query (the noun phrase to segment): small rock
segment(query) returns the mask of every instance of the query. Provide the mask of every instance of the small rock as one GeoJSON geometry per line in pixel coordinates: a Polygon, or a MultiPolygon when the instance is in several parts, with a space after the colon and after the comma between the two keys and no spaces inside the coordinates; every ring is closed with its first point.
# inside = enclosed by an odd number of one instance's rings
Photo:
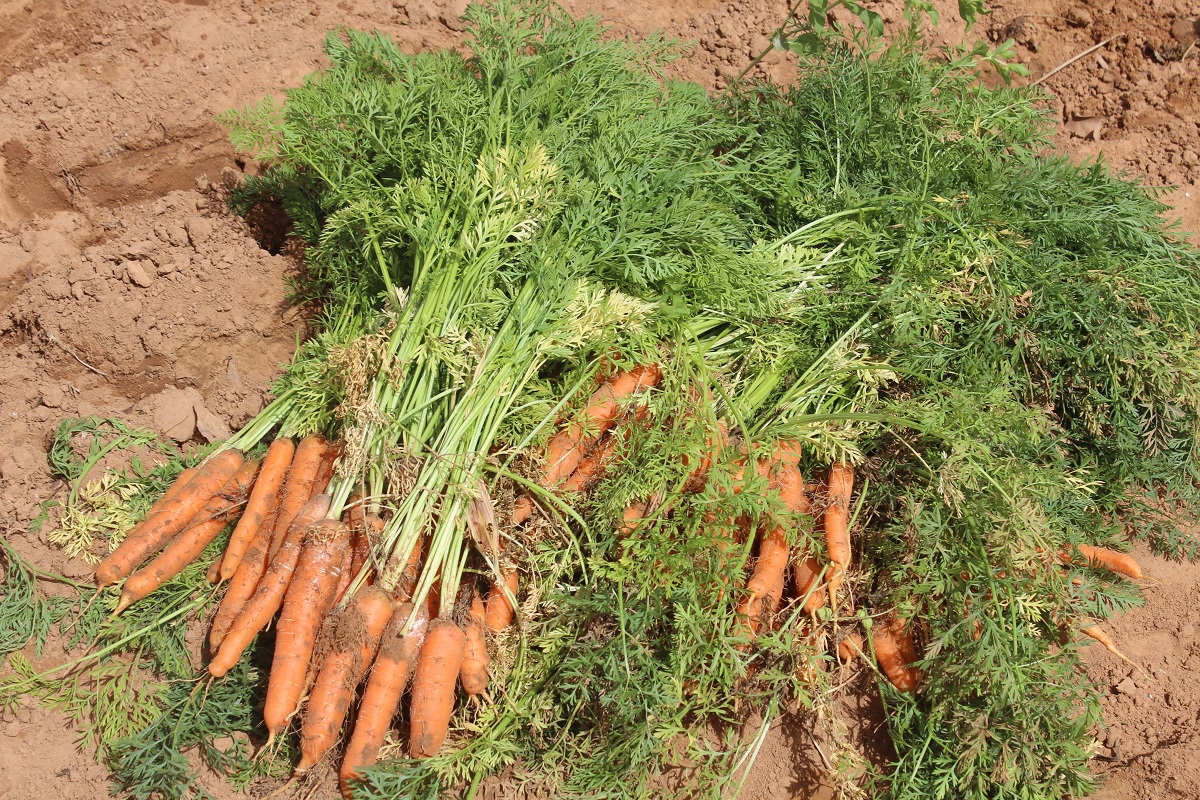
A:
{"type": "Polygon", "coordinates": [[[154,247],[153,243],[148,240],[143,240],[123,246],[119,250],[119,254],[126,258],[135,259],[144,257],[148,255],[154,247]]]}
{"type": "Polygon", "coordinates": [[[1087,27],[1091,25],[1093,21],[1092,15],[1084,8],[1080,7],[1076,7],[1069,10],[1066,15],[1067,21],[1072,25],[1078,27],[1087,27]]]}
{"type": "Polygon", "coordinates": [[[21,728],[21,723],[15,720],[8,723],[5,727],[5,735],[11,737],[16,737],[20,734],[21,728]]]}
{"type": "Polygon", "coordinates": [[[195,389],[179,389],[169,388],[150,398],[148,402],[156,427],[173,440],[183,442],[191,439],[195,432],[196,426],[195,406],[203,400],[195,389]]]}
{"type": "Polygon", "coordinates": [[[52,385],[42,390],[41,394],[42,404],[50,408],[60,408],[65,400],[65,395],[61,388],[56,385],[52,385]]]}
{"type": "Polygon", "coordinates": [[[207,409],[203,404],[197,403],[194,407],[196,426],[202,436],[210,443],[228,438],[233,434],[223,419],[207,409]]]}
{"type": "Polygon", "coordinates": [[[1118,694],[1130,696],[1135,695],[1137,691],[1137,687],[1131,675],[1118,683],[1114,690],[1118,694]]]}
{"type": "Polygon", "coordinates": [[[126,266],[126,274],[131,282],[140,287],[147,288],[153,283],[153,278],[141,263],[136,262],[129,262],[126,266]]]}
{"type": "Polygon", "coordinates": [[[206,241],[211,237],[213,229],[212,224],[207,218],[198,217],[191,217],[186,221],[185,225],[190,242],[193,248],[198,248],[199,244],[206,241]]]}

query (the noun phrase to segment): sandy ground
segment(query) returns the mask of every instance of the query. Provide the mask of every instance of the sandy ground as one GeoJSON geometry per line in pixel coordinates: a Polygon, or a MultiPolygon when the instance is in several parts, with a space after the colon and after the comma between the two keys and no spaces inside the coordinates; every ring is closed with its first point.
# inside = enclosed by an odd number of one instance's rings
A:
{"type": "MultiPolygon", "coordinates": [[[[45,450],[61,418],[93,414],[112,416],[166,433],[182,444],[236,428],[260,410],[279,363],[289,358],[304,318],[286,299],[284,279],[295,266],[270,230],[252,228],[226,211],[222,194],[248,166],[237,158],[213,115],[283,90],[323,64],[320,40],[333,25],[383,29],[407,51],[453,45],[461,39],[459,2],[341,0],[135,2],[83,0],[0,0],[0,419],[0,531],[36,564],[72,577],[88,570],[26,530],[42,501],[61,490],[47,471],[45,450]]],[[[1186,230],[1200,231],[1200,61],[1194,43],[1200,36],[1200,6],[1193,0],[1004,0],[967,35],[998,41],[1013,37],[1034,81],[1097,43],[1103,45],[1043,81],[1066,123],[1054,143],[1074,159],[1104,157],[1116,169],[1177,188],[1164,195],[1186,230]]],[[[1200,798],[1200,761],[1194,753],[1200,722],[1199,568],[1142,555],[1148,575],[1146,604],[1108,626],[1127,653],[1149,670],[1144,677],[1094,645],[1087,652],[1089,673],[1107,695],[1096,770],[1109,774],[1101,798],[1200,798]]],[[[620,34],[643,34],[657,28],[697,44],[691,55],[674,66],[675,74],[719,90],[762,48],[787,7],[768,0],[682,0],[637,4],[568,2],[572,11],[595,10],[620,34]]],[[[26,706],[0,721],[0,798],[95,798],[109,795],[105,770],[77,748],[77,735],[63,716],[26,706]]],[[[746,797],[829,797],[813,738],[805,730],[777,722],[746,784],[746,797]]],[[[880,741],[878,699],[865,687],[841,710],[860,741],[880,741]]],[[[779,79],[790,71],[789,56],[774,53],[762,68],[779,79]]],[[[955,42],[962,33],[947,5],[941,39],[955,42]]],[[[876,5],[890,23],[900,20],[896,5],[876,5]]]]}

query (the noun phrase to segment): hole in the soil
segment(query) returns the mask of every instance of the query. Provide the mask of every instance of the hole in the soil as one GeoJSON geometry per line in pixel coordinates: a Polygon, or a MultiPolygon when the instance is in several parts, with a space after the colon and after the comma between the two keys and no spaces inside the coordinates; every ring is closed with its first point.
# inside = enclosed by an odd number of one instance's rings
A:
{"type": "Polygon", "coordinates": [[[247,214],[245,219],[252,235],[261,248],[273,255],[277,255],[284,249],[293,226],[279,201],[265,200],[254,205],[247,214]]]}

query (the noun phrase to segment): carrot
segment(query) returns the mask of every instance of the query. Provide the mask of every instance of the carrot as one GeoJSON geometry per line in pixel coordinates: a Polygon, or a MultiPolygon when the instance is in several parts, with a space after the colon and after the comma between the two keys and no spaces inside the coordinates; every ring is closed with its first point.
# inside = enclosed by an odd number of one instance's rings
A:
{"type": "Polygon", "coordinates": [[[463,630],[452,621],[444,618],[437,618],[430,622],[419,656],[413,681],[410,714],[409,754],[414,758],[428,758],[439,750],[447,735],[449,721],[453,712],[455,687],[464,655],[465,639],[463,630]]]}
{"type": "Polygon", "coordinates": [[[519,585],[519,573],[516,567],[508,567],[502,570],[501,580],[492,584],[489,590],[486,607],[485,622],[488,630],[495,632],[502,631],[511,625],[515,614],[515,609],[505,589],[515,598],[519,585]]]}
{"type": "Polygon", "coordinates": [[[587,488],[601,476],[607,464],[616,437],[610,436],[601,441],[596,447],[581,460],[576,468],[562,485],[560,490],[565,493],[580,491],[587,488]]]}
{"type": "Polygon", "coordinates": [[[264,721],[271,737],[283,730],[298,707],[305,680],[305,675],[315,647],[317,633],[334,600],[334,594],[348,547],[349,527],[332,520],[327,520],[309,529],[282,601],[282,609],[276,630],[276,642],[263,713],[264,721]]]}
{"type": "Polygon", "coordinates": [[[522,493],[515,499],[512,515],[512,524],[514,527],[523,524],[533,512],[533,503],[531,498],[528,494],[522,493]]]}
{"type": "Polygon", "coordinates": [[[245,604],[253,594],[267,566],[269,546],[279,509],[278,496],[275,508],[268,510],[268,515],[247,548],[228,585],[212,624],[209,636],[209,648],[215,652],[219,647],[224,637],[245,604]]]}
{"type": "Polygon", "coordinates": [[[898,620],[892,618],[877,624],[872,631],[872,642],[877,663],[886,676],[896,689],[906,692],[912,691],[919,684],[921,676],[920,671],[909,666],[913,662],[906,657],[905,652],[914,653],[911,641],[900,628],[898,620]]]}
{"type": "Polygon", "coordinates": [[[353,558],[354,538],[354,533],[350,532],[347,537],[349,541],[343,551],[339,569],[338,581],[333,593],[333,600],[331,607],[340,604],[352,581],[353,576],[351,571],[353,558]]]}
{"type": "Polygon", "coordinates": [[[1093,622],[1090,622],[1085,624],[1080,628],[1081,632],[1097,641],[1102,645],[1111,653],[1137,670],[1142,674],[1149,677],[1145,670],[1138,664],[1130,659],[1122,652],[1117,647],[1115,643],[1109,635],[1097,624],[1093,622]]]}
{"type": "Polygon", "coordinates": [[[484,693],[488,683],[488,667],[490,663],[485,634],[486,610],[478,591],[473,592],[469,616],[464,628],[465,640],[464,655],[459,676],[461,687],[469,696],[474,697],[484,693]]]}
{"type": "Polygon", "coordinates": [[[835,462],[830,468],[828,479],[828,498],[824,516],[825,533],[828,552],[831,564],[828,576],[828,587],[831,606],[836,610],[837,606],[837,595],[850,564],[851,554],[848,526],[849,505],[853,487],[854,475],[852,467],[842,462],[835,462]]]}
{"type": "Polygon", "coordinates": [[[115,614],[119,614],[135,602],[145,597],[197,559],[212,540],[225,528],[231,515],[250,490],[259,466],[258,460],[251,460],[243,463],[236,472],[190,521],[189,526],[149,563],[134,573],[125,582],[115,614]]]}
{"type": "Polygon", "coordinates": [[[619,532],[623,537],[627,536],[635,531],[643,522],[649,510],[650,502],[648,499],[630,503],[623,511],[622,522],[619,532]]]}
{"type": "Polygon", "coordinates": [[[261,472],[255,483],[240,519],[231,536],[220,566],[221,580],[232,578],[246,551],[259,529],[270,516],[279,499],[279,493],[296,449],[291,440],[281,436],[272,442],[263,460],[261,472]]]}
{"type": "Polygon", "coordinates": [[[862,654],[862,639],[857,633],[849,633],[839,642],[837,650],[839,660],[844,663],[848,663],[858,656],[862,654]]]}
{"type": "Polygon", "coordinates": [[[397,608],[383,634],[380,648],[363,693],[353,731],[345,752],[339,772],[339,780],[344,797],[351,798],[351,783],[361,775],[361,771],[375,762],[376,756],[390,727],[422,645],[429,622],[427,607],[421,607],[409,626],[409,621],[413,614],[413,604],[407,603],[397,608]]]}
{"type": "Polygon", "coordinates": [[[280,505],[271,537],[269,551],[269,560],[273,560],[281,545],[284,538],[292,523],[311,496],[318,492],[314,488],[325,456],[329,450],[329,446],[325,439],[318,434],[313,434],[302,439],[297,445],[281,491],[280,505]]]}
{"type": "MultiPolygon", "coordinates": [[[[312,497],[289,527],[279,552],[262,578],[255,592],[248,600],[222,640],[220,648],[207,670],[215,677],[221,677],[236,663],[247,646],[266,625],[281,605],[300,556],[302,543],[309,528],[323,518],[328,511],[331,500],[330,495],[320,494],[312,497]]],[[[338,527],[337,521],[329,521],[329,525],[338,527]]]]}
{"type": "Polygon", "coordinates": [[[381,638],[393,615],[394,607],[389,594],[379,587],[371,587],[356,594],[350,605],[340,612],[336,620],[335,647],[325,656],[310,694],[301,732],[301,759],[295,770],[299,774],[305,772],[320,761],[333,744],[342,726],[358,685],[379,648],[381,638]]]}
{"type": "Polygon", "coordinates": [[[213,585],[221,582],[220,570],[221,560],[218,558],[210,565],[206,573],[206,582],[213,585]]]}
{"type": "Polygon", "coordinates": [[[157,551],[172,537],[181,531],[210,498],[218,492],[244,462],[239,451],[230,449],[213,456],[168,500],[156,506],[158,510],[132,529],[118,548],[108,555],[96,568],[95,576],[98,587],[108,586],[129,575],[148,555],[157,551]]]}
{"type": "Polygon", "coordinates": [[[327,448],[322,458],[321,464],[313,481],[313,493],[325,492],[328,487],[333,475],[338,460],[341,456],[343,451],[341,444],[331,444],[326,442],[327,448]]]}
{"type": "Polygon", "coordinates": [[[409,555],[408,561],[397,582],[396,589],[396,599],[401,602],[407,602],[415,591],[421,568],[423,544],[423,540],[419,537],[414,543],[412,550],[409,555]]]}
{"type": "Polygon", "coordinates": [[[817,582],[821,575],[822,567],[814,556],[803,556],[793,564],[793,581],[797,598],[805,600],[803,609],[807,614],[812,614],[825,605],[826,597],[826,591],[824,586],[818,586],[817,582]]]}
{"type": "MultiPolygon", "coordinates": [[[[380,517],[374,514],[367,514],[364,521],[364,525],[359,534],[353,541],[353,555],[351,565],[351,573],[352,577],[356,576],[371,560],[373,542],[379,537],[384,527],[384,522],[380,517]]],[[[418,571],[419,569],[419,554],[418,556],[418,571]]]]}
{"type": "Polygon", "coordinates": [[[657,365],[647,365],[635,368],[627,372],[615,374],[592,394],[579,422],[571,424],[550,439],[546,451],[546,472],[543,478],[543,486],[555,487],[565,478],[573,473],[583,459],[585,447],[596,442],[615,423],[619,410],[620,401],[643,389],[657,385],[662,376],[657,365]]]}
{"type": "MultiPolygon", "coordinates": [[[[1102,568],[1137,579],[1143,578],[1144,574],[1138,562],[1130,555],[1105,548],[1081,544],[1077,546],[1089,566],[1102,568]]],[[[1067,564],[1073,563],[1074,560],[1068,552],[1064,551],[1060,553],[1060,559],[1067,564]]]]}

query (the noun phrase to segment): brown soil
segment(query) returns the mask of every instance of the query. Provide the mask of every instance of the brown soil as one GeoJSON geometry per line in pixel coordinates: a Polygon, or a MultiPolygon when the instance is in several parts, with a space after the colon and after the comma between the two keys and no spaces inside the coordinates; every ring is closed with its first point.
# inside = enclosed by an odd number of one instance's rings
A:
{"type": "MultiPolygon", "coordinates": [[[[264,219],[252,228],[226,211],[222,194],[248,166],[237,158],[213,115],[289,87],[323,63],[319,42],[333,25],[382,29],[408,51],[456,44],[461,36],[461,0],[276,0],[200,0],[150,4],[119,0],[0,0],[0,416],[0,529],[17,548],[44,568],[73,577],[88,572],[26,529],[42,501],[63,490],[49,475],[44,452],[61,418],[99,413],[158,430],[184,444],[239,426],[261,408],[279,363],[290,357],[303,317],[287,300],[284,280],[295,265],[280,249],[279,230],[264,219]]],[[[1200,8],[1191,0],[1000,0],[970,34],[999,41],[1012,36],[1035,79],[1100,41],[1106,44],[1043,82],[1074,131],[1060,130],[1054,144],[1077,160],[1103,154],[1115,169],[1179,187],[1165,196],[1186,230],[1200,230],[1200,59],[1193,44],[1200,36],[1200,8]]],[[[1125,652],[1151,671],[1144,678],[1094,645],[1086,652],[1091,675],[1108,693],[1096,769],[1109,775],[1100,798],[1200,798],[1200,761],[1193,753],[1200,724],[1198,569],[1141,555],[1148,572],[1147,604],[1108,625],[1125,652]]],[[[763,47],[786,6],[770,0],[665,0],[659,3],[571,2],[569,9],[598,11],[618,34],[641,35],[657,28],[699,44],[674,73],[718,89],[763,47]]],[[[0,721],[0,799],[107,797],[106,771],[76,747],[78,737],[61,715],[26,706],[0,721]]],[[[821,762],[829,733],[776,722],[745,784],[747,797],[829,796],[821,762]]],[[[866,688],[839,710],[852,738],[887,758],[877,699],[866,688]]],[[[944,42],[959,40],[952,3],[941,2],[944,42]]],[[[787,78],[790,57],[773,53],[762,65],[774,78],[787,78]]],[[[900,21],[895,0],[877,6],[891,23],[900,21]]]]}

